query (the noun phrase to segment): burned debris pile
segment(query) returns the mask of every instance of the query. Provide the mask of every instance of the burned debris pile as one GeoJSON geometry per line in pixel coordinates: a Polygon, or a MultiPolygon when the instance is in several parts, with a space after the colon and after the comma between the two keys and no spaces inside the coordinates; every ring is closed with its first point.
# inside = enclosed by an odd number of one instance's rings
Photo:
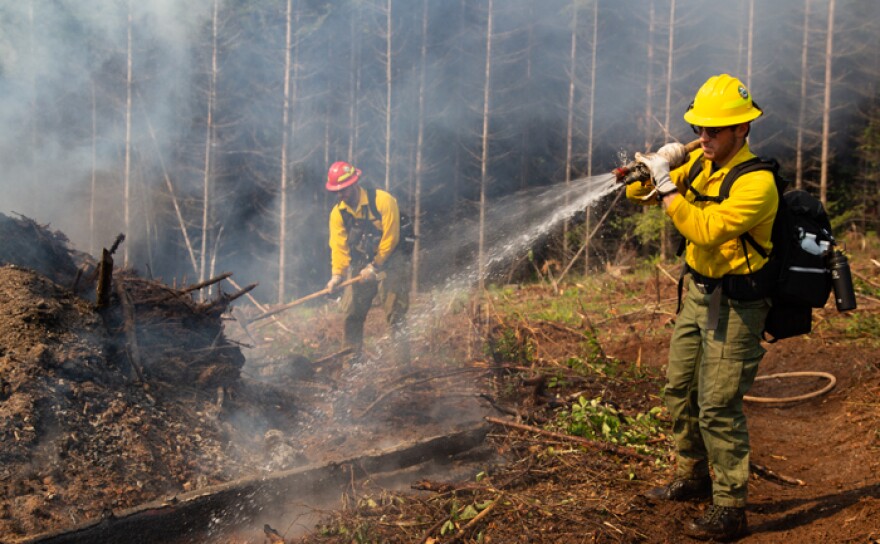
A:
{"type": "MultiPolygon", "coordinates": [[[[59,231],[50,231],[48,226],[41,225],[29,218],[22,216],[15,218],[0,214],[0,265],[12,264],[33,270],[45,276],[60,285],[70,287],[77,274],[77,265],[74,260],[74,254],[68,246],[69,241],[65,235],[59,231]]],[[[80,260],[86,260],[86,256],[79,255],[80,260]]]]}
{"type": "Polygon", "coordinates": [[[95,265],[69,249],[67,239],[26,218],[15,219],[0,215],[0,512],[0,541],[6,542],[100,518],[103,513],[253,473],[259,459],[231,440],[235,428],[222,415],[224,393],[237,383],[244,358],[238,346],[224,338],[221,316],[237,295],[220,294],[199,302],[200,287],[175,288],[154,280],[142,279],[130,270],[114,270],[108,306],[99,309],[94,301],[95,265]]]}
{"type": "Polygon", "coordinates": [[[127,365],[129,374],[133,379],[174,384],[189,384],[202,389],[230,386],[237,382],[244,359],[238,345],[230,343],[224,336],[221,317],[232,297],[222,294],[213,301],[196,302],[190,293],[195,290],[174,289],[154,280],[145,280],[127,272],[116,275],[114,292],[109,307],[101,313],[114,340],[110,350],[127,365]]]}

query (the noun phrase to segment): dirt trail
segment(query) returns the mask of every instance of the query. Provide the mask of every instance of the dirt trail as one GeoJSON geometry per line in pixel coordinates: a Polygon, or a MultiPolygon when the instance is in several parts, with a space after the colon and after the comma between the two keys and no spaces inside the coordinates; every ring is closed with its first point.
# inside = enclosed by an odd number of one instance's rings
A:
{"type": "MultiPolygon", "coordinates": [[[[790,405],[772,406],[750,405],[748,410],[754,454],[752,462],[773,467],[780,472],[804,481],[805,486],[781,486],[762,479],[754,481],[751,487],[750,523],[753,531],[752,542],[869,542],[880,540],[880,433],[878,414],[880,403],[880,384],[876,351],[838,343],[828,345],[803,340],[772,347],[761,368],[764,374],[806,370],[823,371],[833,374],[838,380],[836,388],[825,397],[790,405]]],[[[799,380],[804,385],[821,386],[816,380],[799,380]]]]}
{"type": "MultiPolygon", "coordinates": [[[[880,542],[880,360],[876,348],[858,339],[848,338],[840,315],[831,307],[816,312],[822,321],[813,335],[785,340],[766,346],[767,350],[758,375],[808,371],[828,372],[837,379],[836,388],[821,397],[792,403],[746,403],[752,449],[752,462],[783,476],[803,481],[803,485],[792,485],[753,473],[749,488],[748,516],[751,533],[740,541],[751,543],[773,543],[880,542]]],[[[651,542],[689,542],[681,533],[683,522],[700,513],[702,507],[692,504],[674,506],[659,504],[650,506],[670,516],[652,533],[651,542]]],[[[818,390],[828,383],[825,379],[801,377],[757,382],[749,394],[758,397],[791,397],[818,390]]],[[[664,335],[651,335],[639,341],[628,340],[615,343],[620,349],[609,348],[616,356],[643,357],[643,363],[658,368],[664,364],[667,351],[664,335]]],[[[863,301],[863,310],[868,317],[878,310],[870,301],[863,301]]]]}

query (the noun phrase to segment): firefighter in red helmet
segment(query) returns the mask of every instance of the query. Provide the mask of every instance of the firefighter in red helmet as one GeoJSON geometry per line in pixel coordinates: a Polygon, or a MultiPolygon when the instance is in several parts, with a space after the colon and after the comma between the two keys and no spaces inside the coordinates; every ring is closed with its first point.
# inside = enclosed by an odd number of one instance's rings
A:
{"type": "Polygon", "coordinates": [[[391,327],[396,355],[401,362],[410,357],[406,329],[406,315],[409,303],[410,271],[408,259],[402,248],[400,232],[401,218],[397,200],[386,191],[360,186],[362,171],[345,161],[337,161],[329,168],[326,189],[338,195],[338,201],[331,211],[329,218],[329,240],[332,276],[327,284],[328,292],[333,293],[347,274],[352,277],[358,274],[362,280],[347,287],[343,297],[344,323],[344,341],[347,347],[353,348],[356,361],[361,358],[365,320],[375,297],[379,296],[388,322],[391,327]]]}

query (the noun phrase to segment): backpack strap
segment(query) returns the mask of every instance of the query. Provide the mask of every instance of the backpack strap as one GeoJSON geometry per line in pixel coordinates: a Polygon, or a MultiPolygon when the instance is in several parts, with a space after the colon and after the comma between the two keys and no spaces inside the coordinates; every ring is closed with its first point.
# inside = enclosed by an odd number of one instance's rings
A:
{"type": "MultiPolygon", "coordinates": [[[[380,219],[381,215],[378,211],[375,201],[376,191],[376,187],[367,187],[368,207],[372,214],[374,219],[380,219]]],[[[348,232],[352,226],[352,221],[356,220],[353,214],[340,208],[340,212],[342,216],[344,226],[348,232]]],[[[370,216],[365,219],[371,221],[370,216]]]]}
{"type": "Polygon", "coordinates": [[[693,187],[693,183],[703,170],[703,154],[700,154],[689,170],[688,176],[685,181],[685,190],[692,192],[695,196],[694,200],[700,202],[709,201],[719,203],[723,201],[726,197],[722,197],[720,193],[718,196],[710,197],[702,194],[693,187]]]}
{"type": "MultiPolygon", "coordinates": [[[[729,198],[732,185],[742,175],[760,170],[768,170],[773,173],[780,196],[784,190],[785,181],[781,181],[778,175],[779,165],[775,159],[764,160],[756,157],[733,166],[725,176],[717,196],[709,196],[703,195],[693,187],[693,183],[703,170],[703,155],[701,154],[692,165],[685,181],[685,188],[694,194],[694,201],[711,202],[720,203],[729,198]]],[[[739,237],[744,246],[748,242],[764,259],[768,258],[769,252],[755,241],[749,233],[745,232],[739,237]]],[[[713,292],[708,320],[710,329],[717,325],[719,296],[713,292]]],[[[681,308],[684,276],[690,271],[685,262],[678,283],[678,308],[676,314],[681,308]]],[[[678,257],[682,255],[687,241],[682,237],[677,253],[678,257]]],[[[747,267],[751,270],[747,251],[744,250],[747,267]]],[[[720,295],[720,287],[717,291],[720,295]]]]}
{"type": "MultiPolygon", "coordinates": [[[[774,159],[766,160],[756,157],[733,166],[726,175],[719,190],[719,195],[710,197],[700,194],[693,186],[693,182],[702,171],[702,154],[691,168],[686,183],[686,189],[695,194],[695,201],[708,201],[720,203],[729,198],[732,185],[742,175],[760,170],[769,170],[774,174],[774,178],[778,180],[779,163],[774,159]]],[[[740,236],[742,241],[752,246],[765,260],[769,255],[768,251],[755,241],[756,240],[747,232],[740,236]]],[[[746,258],[748,261],[748,255],[746,251],[746,258]]]]}
{"type": "Polygon", "coordinates": [[[368,205],[373,215],[374,219],[381,219],[381,214],[379,213],[375,202],[377,189],[375,187],[371,187],[367,190],[368,196],[368,205]]]}
{"type": "Polygon", "coordinates": [[[349,249],[352,254],[357,253],[368,261],[373,261],[377,248],[370,243],[364,244],[364,240],[372,238],[377,245],[382,231],[373,225],[373,220],[382,218],[375,203],[376,187],[365,187],[368,198],[368,211],[365,218],[359,219],[349,210],[344,210],[337,204],[343,221],[343,225],[349,237],[349,249]]]}
{"type": "MultiPolygon", "coordinates": [[[[719,195],[725,199],[729,197],[731,186],[737,178],[745,174],[761,170],[769,170],[774,176],[774,180],[780,179],[778,175],[779,165],[775,159],[764,160],[759,157],[756,157],[732,167],[726,176],[719,191],[719,195]]],[[[753,247],[764,259],[768,258],[769,252],[754,240],[754,239],[748,232],[744,232],[740,237],[744,244],[747,243],[753,247]]],[[[784,189],[784,182],[781,188],[778,181],[776,182],[780,197],[784,189]]],[[[746,251],[746,258],[748,261],[748,255],[746,251]]]]}

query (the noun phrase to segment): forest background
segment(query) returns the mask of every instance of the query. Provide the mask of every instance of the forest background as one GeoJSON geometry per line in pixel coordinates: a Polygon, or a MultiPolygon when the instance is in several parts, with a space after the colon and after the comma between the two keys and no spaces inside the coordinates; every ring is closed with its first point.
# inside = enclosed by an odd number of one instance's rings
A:
{"type": "MultiPolygon", "coordinates": [[[[326,217],[335,200],[323,189],[328,165],[346,159],[363,169],[365,180],[398,196],[402,208],[416,218],[419,236],[413,287],[420,290],[443,283],[456,269],[483,266],[485,234],[518,236],[516,219],[539,200],[620,165],[633,152],[695,137],[680,117],[700,85],[710,76],[727,72],[744,81],[766,114],[753,127],[750,144],[760,155],[779,158],[786,176],[826,201],[839,229],[875,232],[878,218],[878,168],[880,161],[880,2],[873,0],[157,0],[24,0],[0,3],[0,212],[20,213],[65,232],[77,248],[95,255],[121,232],[127,236],[116,262],[167,281],[195,281],[229,270],[243,283],[260,282],[256,295],[266,302],[282,302],[321,288],[329,276],[326,217]],[[515,220],[495,223],[492,209],[515,220]]],[[[647,257],[670,253],[659,217],[608,196],[542,241],[540,258],[567,264],[578,254],[582,270],[622,260],[628,252],[647,257]],[[595,230],[587,252],[577,251],[595,230]]]]}

